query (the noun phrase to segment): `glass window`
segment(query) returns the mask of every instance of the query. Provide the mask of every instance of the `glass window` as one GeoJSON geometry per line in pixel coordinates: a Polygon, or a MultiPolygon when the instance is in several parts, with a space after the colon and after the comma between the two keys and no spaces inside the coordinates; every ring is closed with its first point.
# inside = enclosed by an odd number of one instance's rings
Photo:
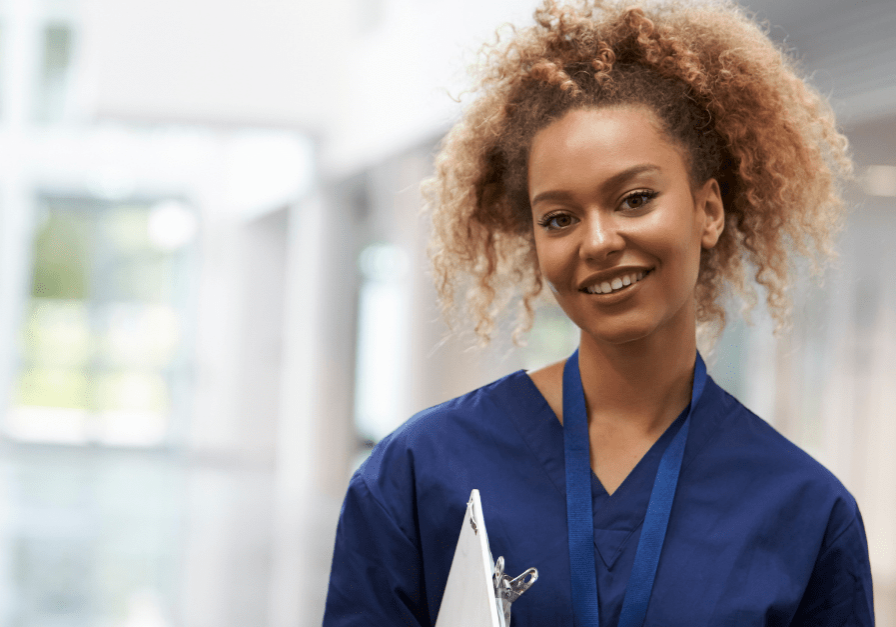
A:
{"type": "Polygon", "coordinates": [[[34,115],[37,121],[43,123],[55,123],[64,119],[69,108],[69,80],[72,55],[73,31],[69,25],[56,23],[45,26],[42,33],[39,73],[37,77],[37,90],[34,115]]]}
{"type": "Polygon", "coordinates": [[[364,278],[359,293],[357,364],[355,402],[356,425],[363,439],[376,443],[399,425],[405,418],[401,416],[400,404],[404,374],[402,359],[405,355],[409,308],[409,296],[405,279],[408,269],[407,253],[401,248],[390,243],[378,243],[366,247],[359,256],[359,264],[364,278]]]}
{"type": "Polygon", "coordinates": [[[151,447],[166,442],[171,418],[183,404],[174,391],[181,389],[188,370],[183,335],[190,242],[196,225],[194,214],[180,202],[108,204],[89,199],[46,198],[42,202],[42,218],[35,233],[31,293],[21,335],[21,365],[5,430],[17,439],[75,444],[94,443],[151,447]]]}
{"type": "Polygon", "coordinates": [[[5,497],[4,553],[9,559],[3,573],[7,600],[2,624],[26,627],[86,627],[100,625],[144,625],[148,627],[170,627],[176,604],[183,525],[183,472],[165,456],[124,455],[105,449],[102,454],[84,447],[8,447],[1,466],[8,492],[5,497]]]}

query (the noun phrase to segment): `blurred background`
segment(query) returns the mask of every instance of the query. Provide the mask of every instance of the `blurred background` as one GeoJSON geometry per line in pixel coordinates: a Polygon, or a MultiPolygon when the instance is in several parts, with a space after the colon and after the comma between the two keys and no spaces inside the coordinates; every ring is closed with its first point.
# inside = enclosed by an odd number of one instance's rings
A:
{"type": "MultiPolygon", "coordinates": [[[[349,475],[378,439],[415,412],[511,372],[566,357],[577,338],[558,310],[545,306],[523,350],[505,340],[482,352],[470,352],[466,340],[445,340],[425,262],[426,222],[419,217],[419,181],[429,173],[435,144],[458,115],[465,66],[500,23],[528,23],[534,0],[154,0],[0,0],[0,627],[294,627],[320,624],[336,520],[349,475]]],[[[721,384],[834,471],[858,499],[868,531],[879,625],[896,625],[896,266],[896,8],[890,1],[845,3],[833,0],[757,0],[749,3],[833,103],[853,147],[860,177],[848,193],[854,208],[839,244],[840,260],[820,286],[804,279],[795,288],[794,329],[775,338],[761,308],[749,327],[734,315],[711,360],[711,372],[721,384]]]]}

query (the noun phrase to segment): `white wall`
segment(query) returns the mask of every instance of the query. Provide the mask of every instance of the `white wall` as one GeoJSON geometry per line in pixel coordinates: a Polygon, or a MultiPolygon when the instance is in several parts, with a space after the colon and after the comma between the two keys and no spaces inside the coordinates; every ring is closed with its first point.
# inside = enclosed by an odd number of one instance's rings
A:
{"type": "Polygon", "coordinates": [[[321,86],[334,86],[332,50],[339,50],[339,42],[351,33],[353,25],[344,26],[338,16],[351,13],[348,0],[313,2],[306,0],[235,0],[221,3],[210,0],[159,0],[151,3],[132,0],[86,0],[84,19],[85,56],[91,79],[84,89],[85,105],[98,117],[134,120],[314,128],[321,124],[333,102],[333,91],[321,86]]]}

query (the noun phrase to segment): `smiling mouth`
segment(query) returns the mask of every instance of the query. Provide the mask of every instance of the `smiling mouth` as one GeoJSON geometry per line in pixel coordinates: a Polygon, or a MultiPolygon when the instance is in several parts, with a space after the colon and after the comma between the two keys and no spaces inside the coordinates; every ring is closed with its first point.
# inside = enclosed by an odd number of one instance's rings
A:
{"type": "Polygon", "coordinates": [[[581,291],[591,294],[609,294],[618,292],[624,290],[640,281],[650,274],[651,270],[634,272],[615,278],[611,281],[606,281],[585,288],[581,291]]]}

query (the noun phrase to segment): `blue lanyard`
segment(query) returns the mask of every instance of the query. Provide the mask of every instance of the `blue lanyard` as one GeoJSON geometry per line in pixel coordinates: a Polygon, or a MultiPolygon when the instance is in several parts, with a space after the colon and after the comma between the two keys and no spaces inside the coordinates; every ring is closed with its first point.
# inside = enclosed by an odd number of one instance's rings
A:
{"type": "MultiPolygon", "coordinates": [[[[591,485],[591,470],[587,416],[576,350],[566,363],[563,378],[563,424],[566,474],[567,510],[573,608],[576,627],[600,627],[597,592],[591,485]]],[[[702,393],[706,379],[706,367],[698,352],[696,360],[691,400],[683,424],[662,456],[652,490],[622,608],[618,627],[639,627],[643,626],[670,515],[688,433],[690,416],[702,393]]]]}

